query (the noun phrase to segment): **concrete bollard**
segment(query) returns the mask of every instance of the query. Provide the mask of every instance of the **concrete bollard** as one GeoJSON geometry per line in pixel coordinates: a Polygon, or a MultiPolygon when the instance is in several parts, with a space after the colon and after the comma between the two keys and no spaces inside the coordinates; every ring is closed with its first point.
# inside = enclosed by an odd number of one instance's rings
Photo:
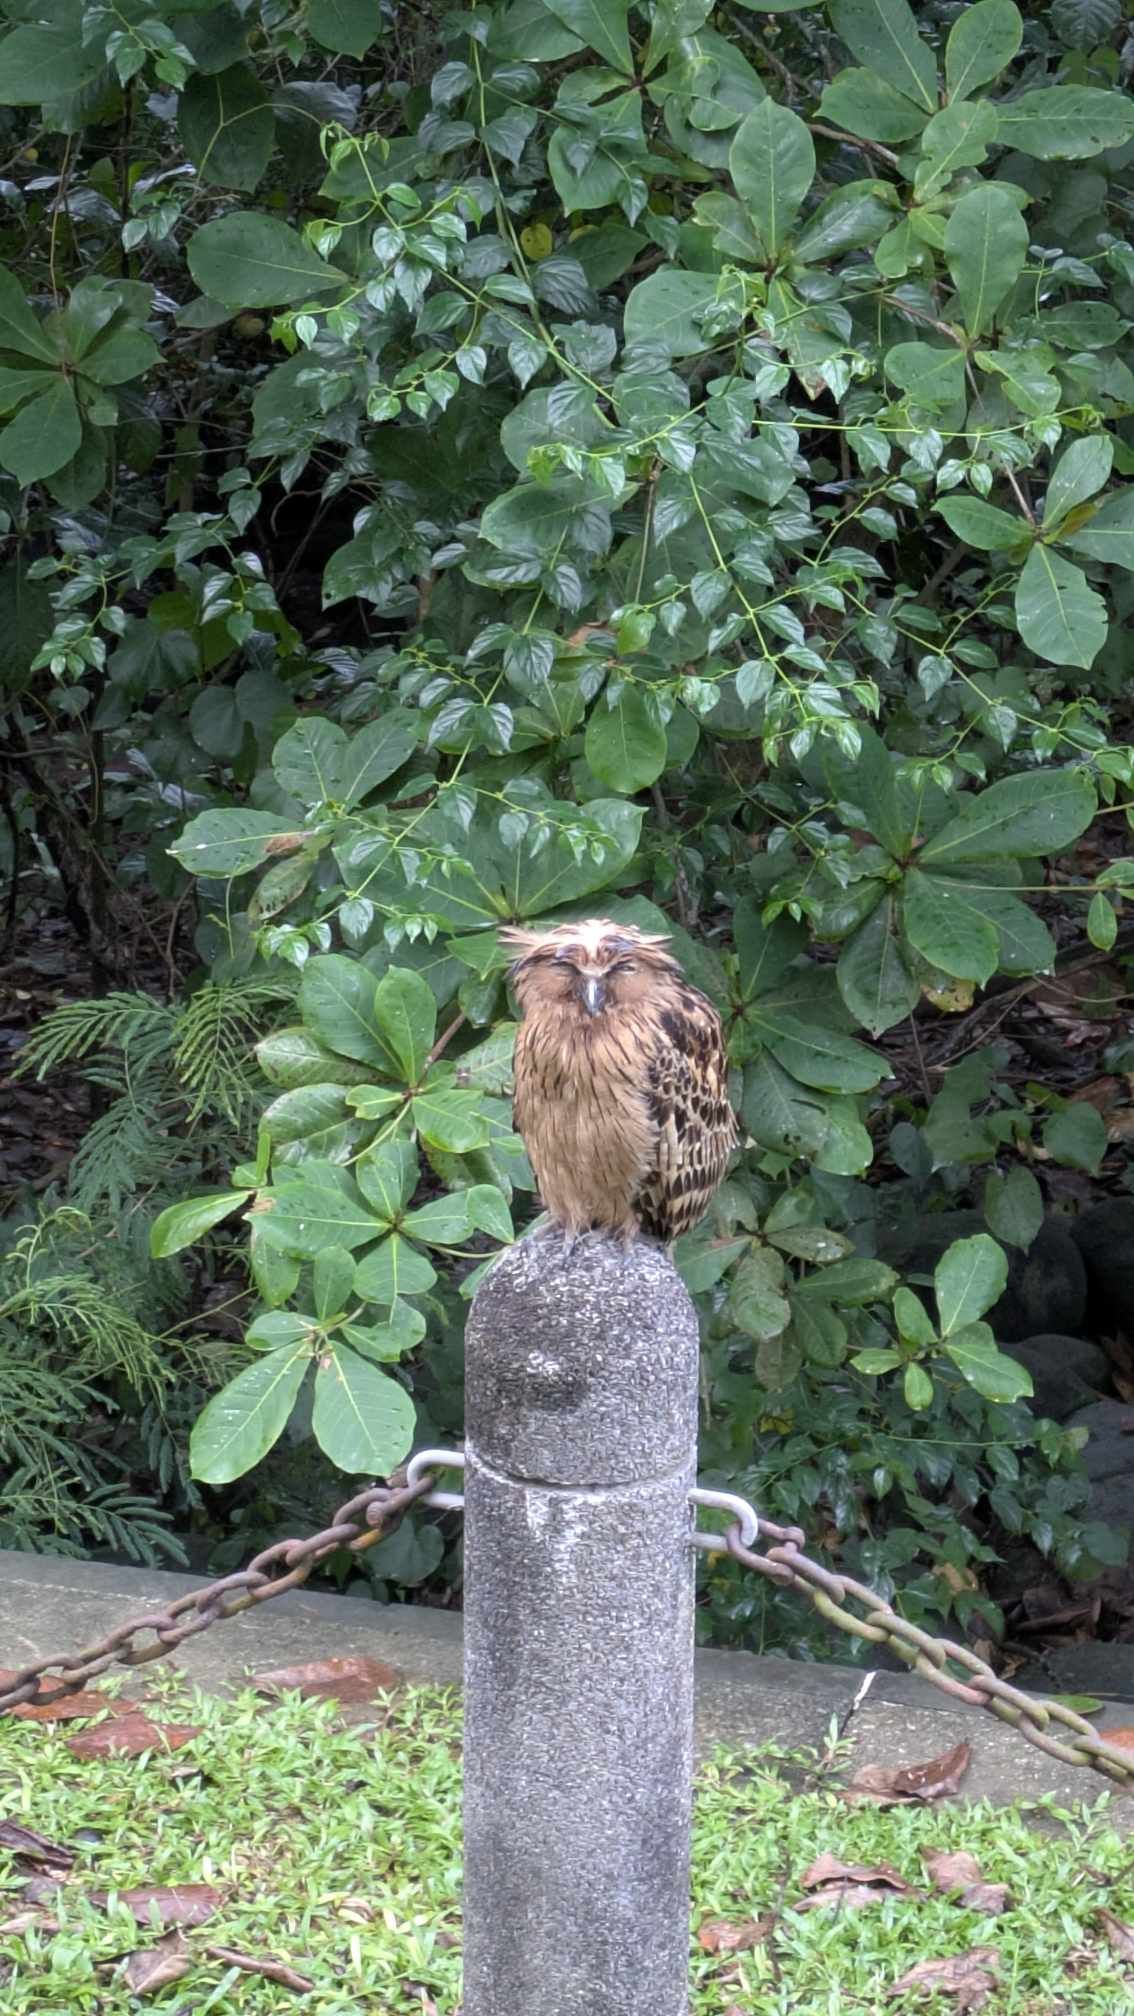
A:
{"type": "Polygon", "coordinates": [[[695,1312],[667,1253],[645,1242],[627,1249],[593,1235],[568,1252],[561,1233],[547,1230],[507,1251],[475,1296],[466,1341],[465,1592],[465,2016],[686,2016],[692,1767],[694,1562],[688,1497],[696,1469],[698,1330],[695,1312]]]}

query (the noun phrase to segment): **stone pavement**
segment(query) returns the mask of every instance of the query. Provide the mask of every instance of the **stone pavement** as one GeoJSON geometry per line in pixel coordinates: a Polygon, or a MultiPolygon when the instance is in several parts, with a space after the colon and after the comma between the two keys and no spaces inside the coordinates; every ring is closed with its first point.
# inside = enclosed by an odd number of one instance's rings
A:
{"type": "MultiPolygon", "coordinates": [[[[962,1789],[964,1798],[1004,1803],[1035,1800],[1050,1792],[1061,1806],[1092,1802],[1110,1790],[1112,1820],[1123,1832],[1134,1831],[1134,1796],[1109,1787],[1095,1772],[1058,1764],[987,1713],[958,1704],[910,1674],[796,1662],[732,1651],[697,1651],[697,1735],[702,1755],[718,1741],[731,1745],[824,1746],[834,1729],[852,1743],[854,1764],[912,1765],[929,1761],[963,1739],[972,1745],[973,1759],[962,1789]]],[[[335,1655],[366,1654],[391,1664],[412,1684],[458,1685],[461,1677],[461,1619],[449,1612],[299,1590],[241,1614],[187,1641],[169,1664],[206,1690],[238,1689],[252,1672],[335,1655]]],[[[115,1625],[203,1585],[200,1577],[0,1551],[0,1668],[16,1668],[39,1657],[79,1650],[115,1625]]],[[[1093,1722],[1098,1729],[1134,1725],[1134,1705],[1115,1698],[1093,1722]]],[[[118,1670],[129,1692],[143,1693],[154,1667],[118,1670]]]]}

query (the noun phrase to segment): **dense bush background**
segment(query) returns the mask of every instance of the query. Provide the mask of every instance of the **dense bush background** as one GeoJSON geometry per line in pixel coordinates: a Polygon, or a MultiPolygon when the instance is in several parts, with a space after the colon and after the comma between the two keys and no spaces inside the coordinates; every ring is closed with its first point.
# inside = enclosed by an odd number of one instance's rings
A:
{"type": "MultiPolygon", "coordinates": [[[[509,1122],[510,1013],[494,933],[499,922],[601,912],[664,929],[726,1018],[747,1145],[709,1220],[677,1253],[704,1320],[703,1462],[928,1620],[999,1632],[982,1569],[1016,1535],[1080,1576],[1122,1556],[1113,1534],[1084,1518],[1077,1435],[1041,1421],[985,1319],[1066,1171],[1097,1174],[1108,1127],[1060,1064],[1037,1079],[997,1029],[1031,976],[1125,948],[1129,611],[1134,563],[1133,51],[1119,0],[775,6],[696,0],[523,0],[446,16],[364,0],[202,5],[4,0],[0,58],[0,839],[9,946],[35,970],[36,935],[62,917],[71,960],[21,1062],[89,1103],[67,1181],[12,1182],[0,1297],[0,1542],[177,1554],[223,1566],[285,1523],[322,1521],[346,1472],[382,1475],[418,1440],[459,1434],[462,1317],[481,1264],[532,1217],[531,1175],[509,1122]],[[904,1286],[890,1261],[928,1214],[960,1203],[984,1220],[904,1286]]],[[[748,1643],[825,1650],[793,1604],[716,1564],[706,1579],[706,1629],[748,1643]]],[[[458,1539],[425,1517],[367,1557],[379,1592],[459,1583],[458,1539]]]]}

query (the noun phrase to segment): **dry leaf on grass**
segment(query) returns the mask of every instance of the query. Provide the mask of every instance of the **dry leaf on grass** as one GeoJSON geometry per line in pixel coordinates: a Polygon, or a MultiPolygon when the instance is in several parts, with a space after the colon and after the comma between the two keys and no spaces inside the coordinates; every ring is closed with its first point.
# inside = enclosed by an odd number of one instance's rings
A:
{"type": "Polygon", "coordinates": [[[64,1870],[69,1869],[75,1861],[75,1851],[55,1843],[17,1822],[2,1819],[0,1823],[0,1847],[23,1859],[64,1870]]]}
{"type": "MultiPolygon", "coordinates": [[[[130,1712],[129,1704],[120,1703],[103,1694],[88,1690],[63,1696],[51,1702],[38,1704],[29,1702],[4,1711],[5,1717],[50,1722],[78,1719],[88,1719],[107,1713],[113,1716],[124,1716],[130,1712]]],[[[0,1669],[0,1688],[8,1685],[15,1679],[16,1669],[0,1669]]]]}
{"type": "Polygon", "coordinates": [[[404,1677],[396,1668],[376,1658],[360,1655],[329,1658],[255,1673],[252,1682],[256,1692],[273,1695],[295,1690],[305,1697],[333,1698],[343,1702],[371,1702],[378,1691],[389,1691],[402,1686],[404,1677]]]}
{"type": "Polygon", "coordinates": [[[1121,1959],[1134,1962],[1134,1928],[1124,1923],[1106,1909],[1099,1909],[1095,1915],[1105,1932],[1108,1943],[1115,1954],[1121,1959]]]}
{"type": "Polygon", "coordinates": [[[971,1760],[971,1745],[961,1741],[951,1749],[926,1763],[908,1767],[866,1766],[859,1770],[842,1790],[844,1799],[886,1805],[913,1803],[927,1803],[953,1795],[957,1791],[971,1760]]]}
{"type": "MultiPolygon", "coordinates": [[[[174,1886],[142,1886],[119,1890],[116,1894],[118,1902],[126,1907],[141,1925],[150,1924],[155,1914],[163,1925],[186,1927],[203,1925],[225,1903],[225,1893],[213,1885],[201,1883],[188,1883],[174,1886]]],[[[89,1892],[89,1901],[103,1908],[111,1892],[89,1892]]]]}
{"type": "Polygon", "coordinates": [[[234,1967],[242,1971],[259,1975],[301,1994],[306,1994],[314,1989],[315,1983],[282,1962],[270,1958],[244,1954],[221,1946],[211,1945],[206,1949],[209,1956],[225,1965],[234,1967]]]}
{"type": "Polygon", "coordinates": [[[996,1949],[981,1946],[965,1954],[918,1963],[890,1986],[886,1994],[890,2000],[914,1991],[927,1990],[953,1996],[958,2016],[974,2016],[984,2005],[995,1986],[1001,1960],[996,1949]]]}
{"type": "Polygon", "coordinates": [[[747,1921],[709,1920],[703,1922],[698,1933],[698,1940],[703,1950],[711,1954],[730,1953],[752,1949],[762,1943],[775,1924],[774,1914],[764,1914],[756,1919],[747,1921]]]}
{"type": "Polygon", "coordinates": [[[922,1859],[935,1887],[946,1894],[957,1894],[959,1902],[965,1907],[991,1915],[1000,1915],[1007,1907],[1009,1894],[1007,1885],[986,1883],[975,1857],[964,1851],[922,1850],[922,1859]]]}
{"type": "Polygon", "coordinates": [[[193,1963],[189,1949],[178,1931],[169,1934],[154,1946],[129,1955],[122,1970],[122,1977],[132,1993],[139,1996],[153,1994],[177,1981],[188,1971],[193,1963]]]}
{"type": "Polygon", "coordinates": [[[134,1756],[149,1750],[175,1750],[194,1739],[200,1732],[198,1727],[189,1725],[163,1725],[152,1722],[141,1710],[131,1710],[121,1719],[111,1719],[67,1739],[67,1747],[77,1758],[88,1759],[112,1754],[134,1756]]]}

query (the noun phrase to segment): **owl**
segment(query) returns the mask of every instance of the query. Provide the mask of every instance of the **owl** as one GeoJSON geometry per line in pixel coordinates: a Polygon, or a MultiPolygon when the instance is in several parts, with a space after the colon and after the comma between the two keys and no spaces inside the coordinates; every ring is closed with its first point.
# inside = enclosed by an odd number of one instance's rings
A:
{"type": "Polygon", "coordinates": [[[511,971],[522,1020],[516,1043],[514,1123],[523,1138],[548,1212],[572,1240],[588,1230],[605,1231],[627,1244],[641,1234],[668,1244],[700,1220],[718,1186],[739,1135],[727,1091],[727,1060],[720,1018],[712,1003],[686,981],[664,938],[600,918],[539,930],[504,929],[499,939],[516,956],[511,971]]]}

